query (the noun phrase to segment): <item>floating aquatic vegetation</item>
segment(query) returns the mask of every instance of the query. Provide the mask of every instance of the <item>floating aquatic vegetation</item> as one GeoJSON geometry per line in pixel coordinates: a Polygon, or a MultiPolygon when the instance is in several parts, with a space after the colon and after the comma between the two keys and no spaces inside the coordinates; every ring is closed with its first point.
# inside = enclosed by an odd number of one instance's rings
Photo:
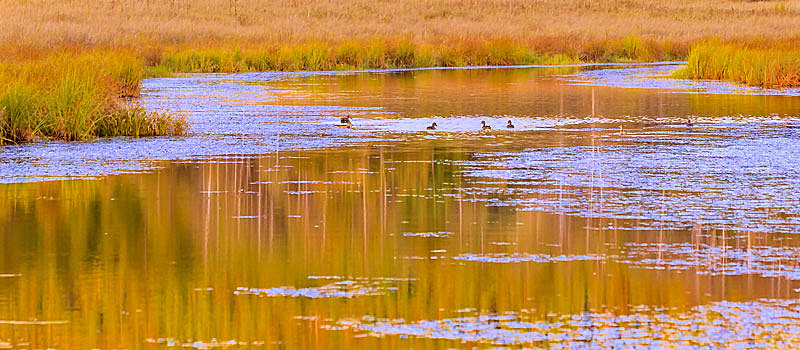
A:
{"type": "Polygon", "coordinates": [[[291,191],[287,190],[282,192],[289,195],[307,195],[321,193],[327,193],[327,191],[315,191],[311,190],[299,191],[291,191]]]}
{"type": "Polygon", "coordinates": [[[446,238],[453,234],[451,233],[453,232],[445,231],[441,231],[437,232],[404,232],[403,235],[405,237],[410,237],[431,238],[446,238]]]}
{"type": "Polygon", "coordinates": [[[34,319],[32,320],[0,320],[0,325],[58,325],[67,324],[70,322],[66,320],[52,320],[50,321],[46,320],[42,320],[34,319]]]}
{"type": "Polygon", "coordinates": [[[252,295],[264,297],[293,297],[316,298],[352,298],[366,296],[374,296],[387,295],[398,290],[398,282],[410,282],[413,279],[386,277],[388,278],[375,277],[373,278],[363,277],[345,280],[338,276],[309,276],[309,279],[316,280],[336,280],[336,282],[317,287],[313,287],[297,288],[289,286],[285,286],[272,288],[259,288],[237,287],[233,294],[238,295],[252,295]]]}
{"type": "Polygon", "coordinates": [[[604,256],[594,255],[563,255],[553,256],[546,254],[526,254],[516,253],[510,254],[502,253],[474,254],[468,253],[470,254],[462,254],[453,258],[455,260],[492,263],[508,263],[531,262],[544,263],[593,260],[603,260],[604,256]]]}
{"type": "Polygon", "coordinates": [[[234,294],[239,295],[251,295],[273,297],[295,297],[318,298],[351,298],[363,296],[370,296],[385,295],[387,290],[374,287],[354,285],[347,283],[337,283],[339,282],[319,287],[310,287],[297,289],[293,287],[259,288],[251,288],[241,287],[237,288],[234,294]]]}
{"type": "Polygon", "coordinates": [[[224,341],[220,341],[214,338],[209,341],[202,341],[196,340],[182,341],[172,338],[156,338],[158,339],[149,338],[144,341],[151,344],[157,344],[169,347],[191,348],[196,349],[202,349],[225,348],[244,346],[263,346],[265,342],[259,341],[246,342],[233,340],[224,341]]]}
{"type": "Polygon", "coordinates": [[[396,336],[459,341],[465,343],[478,343],[504,346],[541,345],[556,349],[593,348],[698,348],[721,347],[748,348],[800,348],[800,301],[763,299],[751,302],[718,302],[708,305],[696,307],[685,313],[673,314],[659,308],[642,307],[634,308],[630,315],[616,315],[612,313],[587,313],[549,317],[545,320],[535,319],[528,310],[497,315],[480,315],[432,320],[408,321],[401,319],[376,319],[369,316],[358,319],[345,319],[321,325],[324,330],[350,330],[374,337],[396,336]]]}
{"type": "Polygon", "coordinates": [[[330,280],[340,280],[345,278],[341,276],[332,275],[330,276],[322,276],[314,275],[310,275],[306,278],[311,279],[330,280]]]}

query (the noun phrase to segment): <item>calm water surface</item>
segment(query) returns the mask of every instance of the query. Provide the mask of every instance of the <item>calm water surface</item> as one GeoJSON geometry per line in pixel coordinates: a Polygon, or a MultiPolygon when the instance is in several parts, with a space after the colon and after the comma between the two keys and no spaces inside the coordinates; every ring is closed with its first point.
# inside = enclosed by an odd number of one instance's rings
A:
{"type": "Polygon", "coordinates": [[[0,310],[0,348],[459,348],[468,347],[591,348],[675,347],[688,348],[788,348],[800,343],[800,204],[800,98],[797,90],[765,91],[720,83],[675,81],[663,78],[675,64],[638,67],[591,67],[198,75],[145,81],[143,106],[183,113],[192,123],[192,136],[180,138],[116,139],[77,144],[49,143],[4,148],[0,153],[0,310]],[[341,115],[353,115],[354,130],[335,127],[341,115]],[[479,131],[482,119],[495,130],[479,131]],[[424,130],[435,121],[440,130],[424,130]],[[510,118],[517,128],[504,128],[510,118]]]}

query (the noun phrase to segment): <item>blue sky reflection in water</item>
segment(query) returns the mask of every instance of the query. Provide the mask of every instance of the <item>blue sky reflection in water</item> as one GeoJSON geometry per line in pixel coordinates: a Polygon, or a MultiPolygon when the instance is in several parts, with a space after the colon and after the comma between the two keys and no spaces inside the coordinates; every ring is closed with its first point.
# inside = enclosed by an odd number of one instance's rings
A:
{"type": "Polygon", "coordinates": [[[788,347],[798,341],[800,271],[798,267],[799,179],[800,102],[793,92],[745,89],[728,84],[653,80],[677,66],[467,69],[316,73],[268,73],[197,75],[145,81],[143,106],[184,114],[192,123],[192,136],[181,138],[111,139],[85,143],[44,143],[3,148],[0,154],[0,221],[0,347],[110,348],[165,347],[459,347],[479,344],[563,348],[586,347],[677,346],[788,347]],[[334,127],[344,114],[352,114],[355,130],[334,127]],[[492,132],[480,132],[482,119],[495,128],[492,132]],[[509,118],[517,128],[503,128],[509,118]],[[424,130],[435,121],[439,130],[424,130]]]}

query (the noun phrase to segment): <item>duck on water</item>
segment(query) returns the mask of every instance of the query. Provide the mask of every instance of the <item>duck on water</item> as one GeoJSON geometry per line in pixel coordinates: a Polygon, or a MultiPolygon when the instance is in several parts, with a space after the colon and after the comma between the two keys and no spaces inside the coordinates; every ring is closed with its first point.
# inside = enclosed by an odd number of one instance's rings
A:
{"type": "Polygon", "coordinates": [[[352,127],[352,123],[349,116],[345,116],[340,119],[340,124],[335,125],[335,127],[340,128],[344,128],[351,129],[352,127]]]}

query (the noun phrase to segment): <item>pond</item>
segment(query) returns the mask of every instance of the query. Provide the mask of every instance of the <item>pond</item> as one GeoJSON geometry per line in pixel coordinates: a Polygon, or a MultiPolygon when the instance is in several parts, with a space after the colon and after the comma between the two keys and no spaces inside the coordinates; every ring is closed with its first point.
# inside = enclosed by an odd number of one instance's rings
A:
{"type": "Polygon", "coordinates": [[[688,82],[668,78],[679,62],[642,65],[529,66],[339,72],[200,74],[144,81],[143,107],[184,114],[192,124],[190,136],[171,138],[116,138],[84,143],[47,142],[2,148],[0,156],[0,348],[217,348],[536,347],[540,348],[721,347],[792,347],[800,341],[800,178],[800,90],[762,90],[715,82],[688,82]],[[342,116],[351,116],[353,129],[336,127],[342,116]],[[494,129],[481,130],[482,120],[494,129]]]}

